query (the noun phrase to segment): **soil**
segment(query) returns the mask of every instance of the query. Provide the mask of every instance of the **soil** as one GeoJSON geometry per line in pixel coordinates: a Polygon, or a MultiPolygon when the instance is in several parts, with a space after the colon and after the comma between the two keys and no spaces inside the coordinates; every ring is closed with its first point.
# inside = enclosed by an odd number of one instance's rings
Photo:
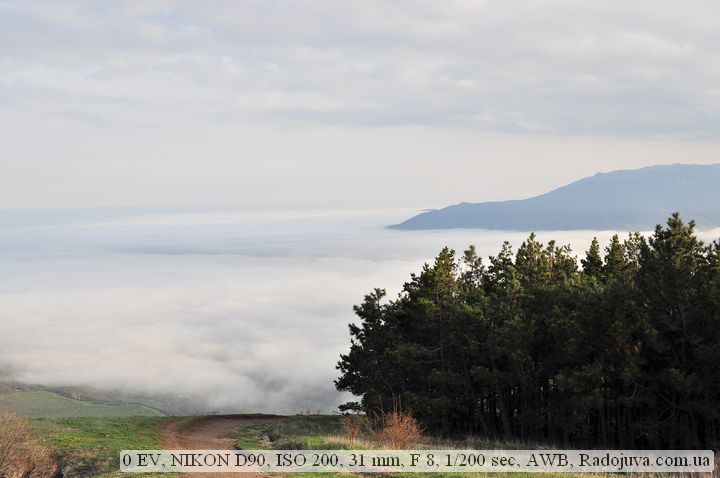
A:
{"type": "MultiPolygon", "coordinates": [[[[228,415],[222,415],[177,420],[169,423],[160,431],[160,439],[164,449],[169,450],[190,450],[194,449],[213,450],[226,450],[235,449],[234,443],[238,430],[243,427],[255,425],[281,419],[283,417],[252,417],[228,415]]],[[[179,475],[183,478],[227,477],[244,478],[266,475],[262,473],[186,473],[179,475]]]]}

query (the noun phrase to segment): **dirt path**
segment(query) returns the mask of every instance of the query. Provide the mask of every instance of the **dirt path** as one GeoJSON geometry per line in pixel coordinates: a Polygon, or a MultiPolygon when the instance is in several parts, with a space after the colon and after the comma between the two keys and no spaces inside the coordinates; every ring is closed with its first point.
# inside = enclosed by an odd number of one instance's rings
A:
{"type": "MultiPolygon", "coordinates": [[[[186,419],[181,419],[168,423],[160,432],[160,439],[164,449],[169,450],[190,450],[194,449],[217,450],[225,450],[234,449],[234,440],[237,433],[240,428],[282,419],[282,417],[250,417],[226,415],[222,416],[210,416],[186,419]]],[[[197,477],[232,477],[237,478],[259,476],[263,474],[239,473],[186,473],[179,476],[188,478],[197,477]]]]}

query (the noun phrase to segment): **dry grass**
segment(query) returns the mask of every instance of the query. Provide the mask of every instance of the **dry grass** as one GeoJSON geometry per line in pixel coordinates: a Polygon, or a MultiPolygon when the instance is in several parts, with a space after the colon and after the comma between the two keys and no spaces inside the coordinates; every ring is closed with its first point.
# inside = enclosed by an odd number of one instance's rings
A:
{"type": "Polygon", "coordinates": [[[347,415],[339,419],[343,434],[342,439],[351,446],[362,445],[369,448],[383,447],[389,449],[411,449],[417,446],[423,440],[423,430],[410,412],[395,409],[391,412],[378,415],[371,419],[364,415],[347,415]],[[370,442],[361,438],[361,437],[371,438],[370,442]]]}
{"type": "Polygon", "coordinates": [[[45,478],[54,476],[58,469],[55,458],[48,448],[43,445],[33,432],[29,419],[4,410],[0,410],[0,478],[22,478],[41,477],[45,478]]]}
{"type": "Polygon", "coordinates": [[[373,449],[378,448],[377,443],[371,440],[361,437],[359,437],[352,441],[345,435],[326,435],[320,437],[322,445],[319,446],[330,449],[373,449]]]}
{"type": "Polygon", "coordinates": [[[357,443],[357,441],[363,432],[369,429],[369,423],[367,417],[363,415],[346,415],[341,417],[340,422],[344,437],[353,445],[357,443]]]}

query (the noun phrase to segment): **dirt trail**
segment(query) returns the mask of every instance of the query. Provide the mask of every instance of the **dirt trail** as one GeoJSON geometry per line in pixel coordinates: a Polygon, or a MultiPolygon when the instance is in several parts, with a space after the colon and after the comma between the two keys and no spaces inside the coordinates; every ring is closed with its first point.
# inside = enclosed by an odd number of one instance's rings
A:
{"type": "MultiPolygon", "coordinates": [[[[169,450],[190,450],[194,449],[217,450],[223,450],[234,449],[234,439],[239,429],[246,426],[250,426],[282,419],[282,417],[250,417],[225,415],[223,416],[210,416],[187,419],[182,419],[168,423],[160,432],[160,439],[164,449],[169,450]]],[[[263,474],[239,473],[186,473],[179,475],[184,478],[217,477],[246,477],[259,476],[263,474]]]]}

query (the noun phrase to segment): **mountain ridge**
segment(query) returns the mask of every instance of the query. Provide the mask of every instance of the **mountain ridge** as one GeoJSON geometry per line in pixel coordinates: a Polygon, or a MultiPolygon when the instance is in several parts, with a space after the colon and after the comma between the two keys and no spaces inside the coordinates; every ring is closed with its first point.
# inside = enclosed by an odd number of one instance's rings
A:
{"type": "Polygon", "coordinates": [[[584,229],[607,230],[618,229],[649,230],[674,212],[680,212],[685,219],[694,219],[704,228],[720,226],[720,164],[677,164],[656,165],[635,169],[600,172],[530,198],[476,203],[465,202],[421,213],[399,224],[388,226],[393,229],[412,230],[470,228],[504,230],[577,230],[584,229]]]}

